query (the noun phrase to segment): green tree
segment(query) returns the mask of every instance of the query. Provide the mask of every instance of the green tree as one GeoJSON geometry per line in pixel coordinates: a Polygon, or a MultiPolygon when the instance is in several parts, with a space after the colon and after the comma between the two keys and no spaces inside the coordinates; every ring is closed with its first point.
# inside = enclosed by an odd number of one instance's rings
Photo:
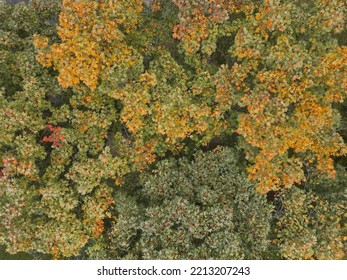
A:
{"type": "Polygon", "coordinates": [[[347,196],[346,187],[347,183],[346,168],[339,167],[337,170],[337,175],[335,180],[327,179],[310,182],[309,189],[301,189],[296,187],[281,194],[276,198],[278,220],[275,229],[276,238],[274,241],[277,246],[282,257],[289,259],[341,259],[346,257],[347,247],[346,232],[347,234],[347,218],[346,214],[347,202],[347,196]]]}
{"type": "Polygon", "coordinates": [[[118,214],[109,235],[110,240],[106,250],[110,253],[112,258],[173,259],[261,259],[266,258],[266,253],[269,248],[270,241],[268,237],[272,212],[272,208],[267,202],[265,197],[257,194],[253,184],[249,182],[235,150],[228,148],[224,148],[205,153],[198,152],[192,161],[182,158],[178,160],[173,159],[160,161],[155,169],[150,173],[143,174],[139,188],[117,196],[118,202],[115,207],[118,214]]]}

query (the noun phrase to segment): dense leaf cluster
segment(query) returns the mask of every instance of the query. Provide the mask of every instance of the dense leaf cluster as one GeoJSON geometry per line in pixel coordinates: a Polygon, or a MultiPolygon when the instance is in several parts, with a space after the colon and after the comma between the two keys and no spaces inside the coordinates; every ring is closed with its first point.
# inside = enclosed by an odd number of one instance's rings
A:
{"type": "Polygon", "coordinates": [[[109,234],[110,242],[108,250],[115,257],[154,259],[260,259],[265,258],[270,243],[269,236],[272,207],[268,205],[265,197],[256,193],[253,184],[249,182],[246,175],[239,164],[239,160],[236,151],[228,148],[206,153],[197,153],[192,163],[186,159],[174,160],[163,160],[151,173],[142,176],[136,196],[120,194],[121,199],[115,198],[118,202],[115,209],[120,213],[109,234]],[[128,204],[131,200],[130,209],[128,204]]]}

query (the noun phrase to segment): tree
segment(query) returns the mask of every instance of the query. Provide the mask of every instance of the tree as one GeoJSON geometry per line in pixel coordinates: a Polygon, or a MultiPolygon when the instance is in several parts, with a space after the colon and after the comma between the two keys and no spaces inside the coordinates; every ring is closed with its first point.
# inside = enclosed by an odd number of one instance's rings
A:
{"type": "Polygon", "coordinates": [[[180,259],[264,259],[270,243],[269,235],[272,207],[267,202],[265,197],[257,194],[253,184],[249,182],[235,150],[227,148],[205,153],[198,152],[192,161],[182,158],[178,160],[173,159],[160,161],[151,173],[143,173],[140,185],[137,189],[129,186],[130,192],[120,193],[115,207],[117,214],[114,224],[109,233],[109,239],[105,251],[112,255],[107,258],[180,259]]]}
{"type": "Polygon", "coordinates": [[[248,168],[249,178],[257,182],[257,190],[261,193],[266,193],[272,190],[278,190],[282,187],[289,188],[304,181],[305,166],[314,165],[320,172],[335,176],[332,156],[340,156],[346,154],[346,146],[337,131],[339,124],[339,114],[333,107],[334,103],[342,102],[346,96],[346,47],[338,45],[331,35],[342,31],[344,27],[345,6],[342,1],[273,1],[268,0],[254,5],[237,31],[230,52],[236,61],[230,66],[222,65],[216,76],[219,87],[216,92],[230,102],[247,110],[240,115],[237,131],[245,141],[244,147],[248,147],[247,156],[253,165],[248,168]]]}
{"type": "Polygon", "coordinates": [[[340,166],[337,170],[337,177],[335,180],[327,179],[310,182],[311,186],[308,190],[302,189],[296,187],[278,196],[276,200],[278,219],[275,228],[276,239],[274,241],[283,257],[287,259],[341,259],[345,257],[347,248],[346,235],[347,230],[346,217],[347,197],[346,188],[347,178],[345,169],[340,166]]]}

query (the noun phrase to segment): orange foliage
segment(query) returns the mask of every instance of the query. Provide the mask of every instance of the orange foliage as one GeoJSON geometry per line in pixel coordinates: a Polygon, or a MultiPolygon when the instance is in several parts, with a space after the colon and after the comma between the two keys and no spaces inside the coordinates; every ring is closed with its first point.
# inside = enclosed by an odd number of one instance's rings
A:
{"type": "Polygon", "coordinates": [[[296,184],[300,184],[305,178],[303,168],[304,164],[314,164],[319,172],[334,176],[335,172],[332,157],[344,155],[347,150],[342,138],[334,129],[336,113],[331,106],[331,102],[343,102],[346,92],[347,56],[346,47],[336,47],[327,53],[321,55],[314,53],[315,61],[309,60],[310,52],[300,48],[291,37],[283,34],[289,23],[288,15],[282,12],[290,6],[274,4],[273,0],[266,2],[250,20],[254,22],[255,30],[247,29],[240,29],[235,39],[234,55],[241,60],[242,64],[235,63],[232,68],[233,72],[222,67],[218,74],[227,73],[229,82],[226,89],[219,87],[219,96],[228,90],[237,88],[243,93],[239,100],[242,106],[246,107],[248,112],[240,115],[237,132],[242,135],[247,142],[259,150],[253,156],[254,165],[249,168],[249,178],[258,182],[258,192],[263,193],[283,187],[289,188],[296,184]],[[274,45],[269,46],[267,31],[279,32],[274,45]],[[246,77],[252,77],[254,85],[250,88],[244,81],[246,77]],[[275,62],[270,66],[268,58],[272,58],[275,62]],[[321,89],[322,80],[326,89],[321,89]]]}
{"type": "Polygon", "coordinates": [[[134,50],[127,45],[125,41],[123,32],[127,33],[136,26],[138,19],[138,14],[142,9],[142,0],[128,0],[90,1],[86,0],[76,1],[64,0],[62,4],[62,11],[59,18],[58,34],[61,40],[61,44],[54,44],[48,47],[48,39],[39,36],[35,36],[34,41],[35,46],[38,50],[37,60],[43,65],[47,67],[53,65],[55,69],[59,71],[58,81],[63,88],[65,88],[83,83],[92,90],[96,88],[98,84],[98,79],[107,74],[111,67],[116,64],[125,65],[133,64],[137,58],[134,55],[134,50]]]}
{"type": "Polygon", "coordinates": [[[209,37],[211,32],[214,28],[215,24],[219,24],[229,19],[228,18],[230,13],[239,11],[241,9],[247,9],[245,3],[239,3],[242,1],[234,0],[206,0],[200,1],[172,0],[176,4],[180,11],[179,18],[180,16],[180,22],[173,28],[173,37],[182,41],[184,49],[189,53],[193,53],[199,50],[201,42],[209,37]]]}

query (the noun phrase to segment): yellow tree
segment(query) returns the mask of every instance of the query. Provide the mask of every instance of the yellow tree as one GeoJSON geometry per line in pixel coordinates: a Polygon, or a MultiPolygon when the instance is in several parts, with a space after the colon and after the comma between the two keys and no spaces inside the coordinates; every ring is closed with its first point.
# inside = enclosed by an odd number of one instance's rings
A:
{"type": "Polygon", "coordinates": [[[35,46],[40,49],[37,59],[42,65],[47,66],[53,65],[55,69],[59,71],[58,81],[64,89],[65,88],[82,84],[93,90],[97,87],[99,78],[107,77],[109,71],[117,64],[117,67],[127,69],[141,60],[137,52],[127,44],[125,36],[135,27],[139,19],[139,15],[142,10],[142,0],[120,1],[90,1],[86,0],[76,1],[63,0],[62,5],[62,11],[59,16],[59,25],[57,28],[61,43],[48,46],[48,39],[36,35],[35,42],[35,46]]]}
{"type": "Polygon", "coordinates": [[[341,32],[345,24],[344,18],[346,8],[342,1],[316,1],[309,5],[303,1],[287,1],[267,0],[254,7],[253,12],[248,14],[235,35],[234,43],[230,50],[235,62],[230,66],[223,65],[217,73],[218,95],[231,104],[236,104],[248,110],[240,115],[237,132],[242,136],[248,146],[247,157],[254,164],[248,168],[250,178],[258,182],[258,192],[263,193],[283,187],[288,188],[305,180],[304,169],[308,166],[315,166],[318,173],[327,173],[332,176],[335,174],[332,157],[344,155],[347,149],[337,130],[339,115],[332,104],[342,102],[346,96],[347,48],[338,46],[336,40],[332,39],[331,34],[341,32]]]}

